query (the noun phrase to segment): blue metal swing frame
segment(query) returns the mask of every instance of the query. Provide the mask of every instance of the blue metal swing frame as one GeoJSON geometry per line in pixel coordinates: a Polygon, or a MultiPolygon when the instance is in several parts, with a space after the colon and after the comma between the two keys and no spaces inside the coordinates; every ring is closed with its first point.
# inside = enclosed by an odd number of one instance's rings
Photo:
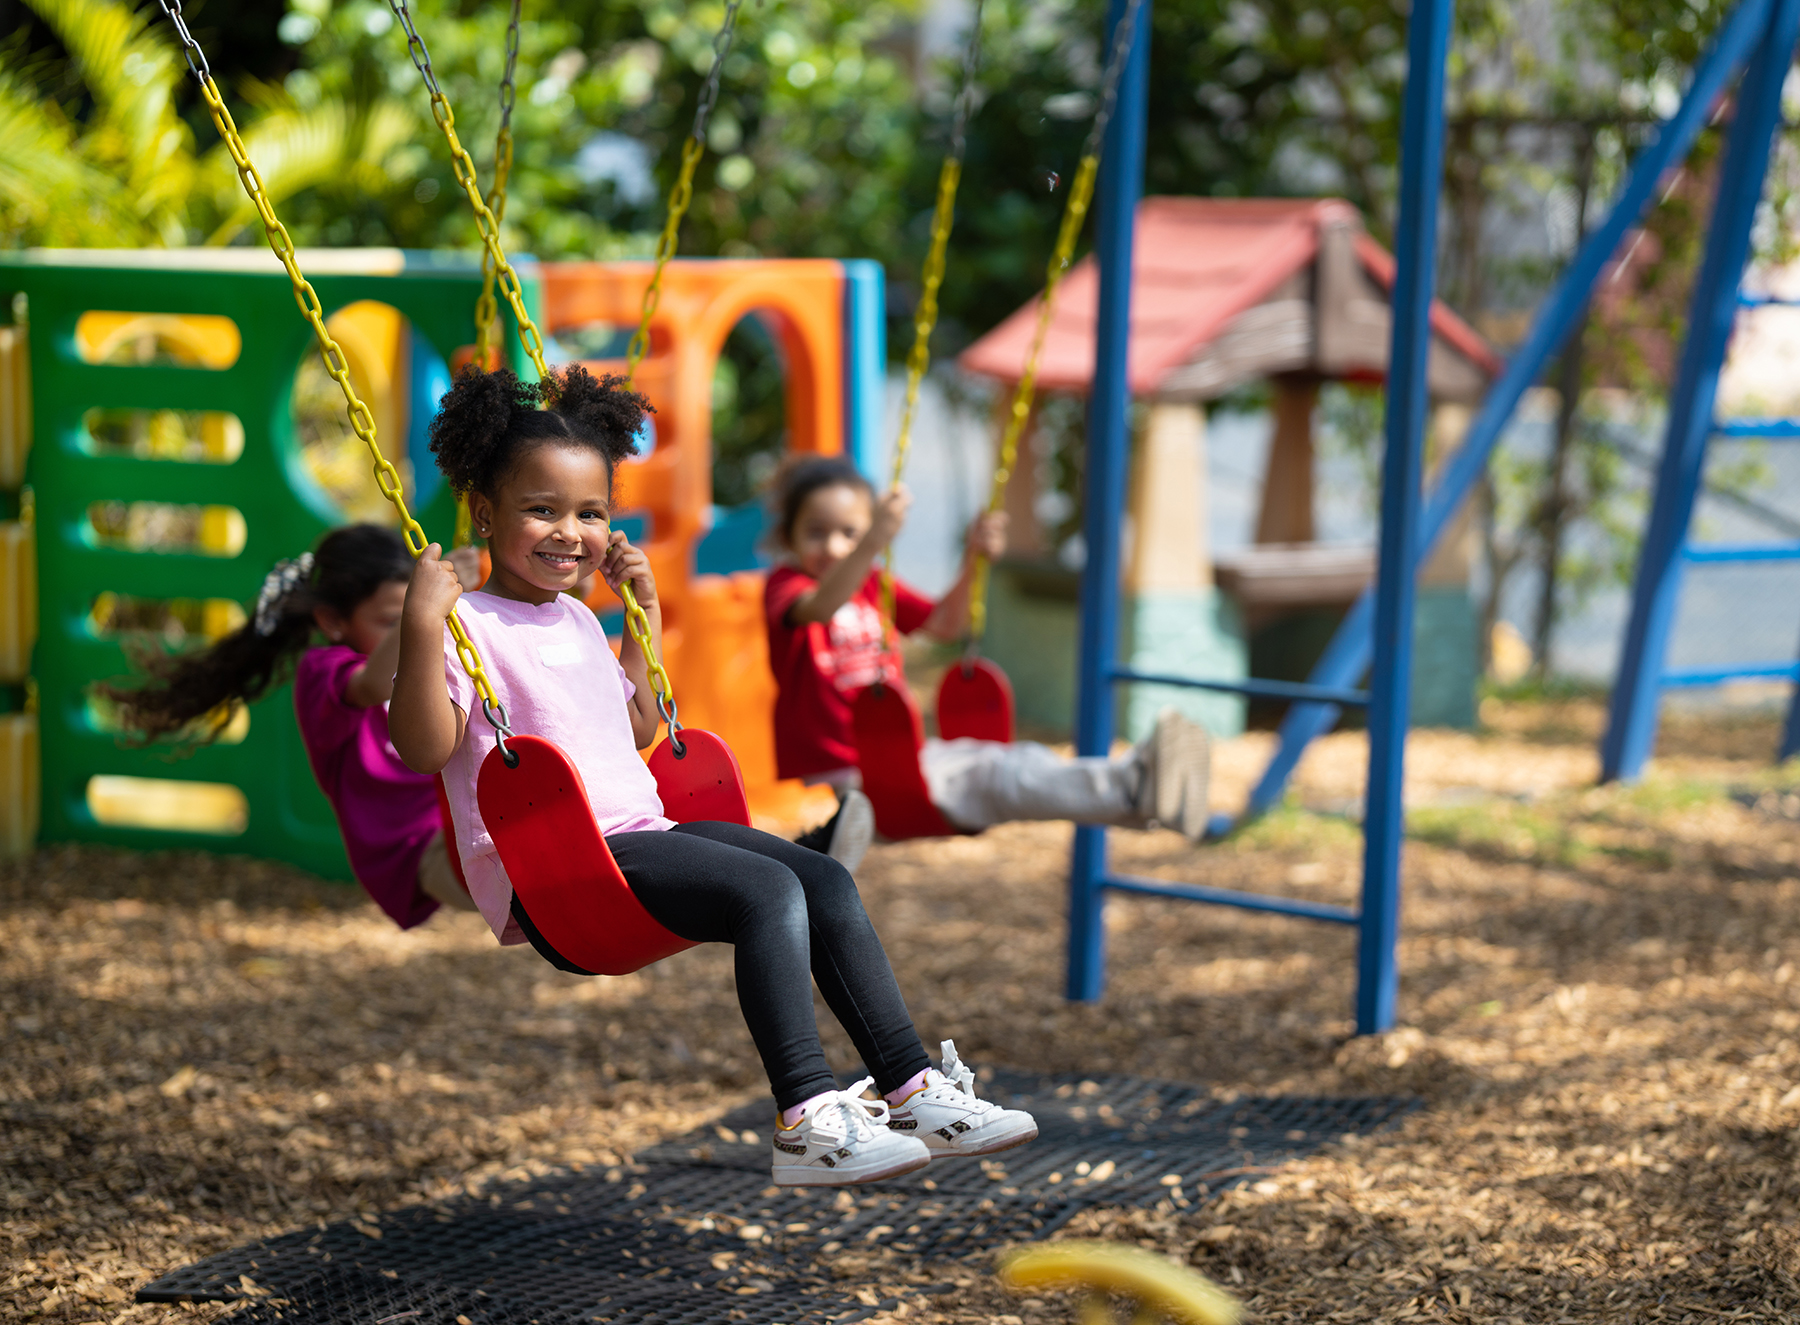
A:
{"type": "MultiPolygon", "coordinates": [[[[1241,817],[1219,816],[1212,827],[1221,834],[1277,805],[1307,744],[1334,726],[1344,705],[1368,704],[1370,748],[1362,894],[1357,908],[1135,878],[1110,872],[1104,827],[1077,826],[1072,854],[1066,996],[1083,1002],[1099,999],[1105,980],[1103,902],[1108,891],[1160,896],[1357,926],[1360,935],[1355,1020],[1359,1035],[1386,1030],[1395,1020],[1404,773],[1416,575],[1482,474],[1519,400],[1568,340],[1607,262],[1647,209],[1665,172],[1685,156],[1738,68],[1749,67],[1730,148],[1694,322],[1671,415],[1669,455],[1645,559],[1627,654],[1640,684],[1623,706],[1615,695],[1613,727],[1637,734],[1627,753],[1648,749],[1658,684],[1706,683],[1662,670],[1682,542],[1699,477],[1694,437],[1702,454],[1729,318],[1717,315],[1751,299],[1736,290],[1800,13],[1800,0],[1744,0],[1722,26],[1679,107],[1640,150],[1608,216],[1586,236],[1427,497],[1421,494],[1427,358],[1444,135],[1443,79],[1454,0],[1419,0],[1409,25],[1392,332],[1377,578],[1344,619],[1305,684],[1140,674],[1117,666],[1119,559],[1128,447],[1127,353],[1134,216],[1143,172],[1149,43],[1139,39],[1128,57],[1107,138],[1096,204],[1100,282],[1095,368],[1089,409],[1076,737],[1080,755],[1105,755],[1113,742],[1114,685],[1152,682],[1294,701],[1280,728],[1279,746],[1241,817]],[[1367,674],[1369,691],[1353,688],[1367,674]]],[[[1726,435],[1800,436],[1800,420],[1734,420],[1718,429],[1726,435]]],[[[1796,548],[1685,548],[1686,559],[1740,560],[1800,554],[1796,548]]],[[[1126,11],[1126,0],[1111,0],[1108,39],[1126,11]]],[[[1787,739],[1800,746],[1799,693],[1787,739]]],[[[1771,674],[1800,676],[1800,666],[1778,663],[1771,674]]],[[[1137,32],[1150,32],[1149,0],[1137,32]]]]}

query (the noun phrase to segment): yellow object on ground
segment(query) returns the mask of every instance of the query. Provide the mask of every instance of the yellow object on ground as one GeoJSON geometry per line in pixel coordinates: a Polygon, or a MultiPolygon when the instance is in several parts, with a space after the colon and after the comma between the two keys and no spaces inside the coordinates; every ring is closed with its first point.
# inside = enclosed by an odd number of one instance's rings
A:
{"type": "Polygon", "coordinates": [[[1134,1304],[1133,1325],[1165,1320],[1185,1325],[1234,1325],[1242,1318],[1242,1304],[1207,1278],[1162,1256],[1125,1244],[1071,1241],[1024,1248],[1005,1256],[998,1276],[1007,1287],[1018,1290],[1088,1290],[1090,1295],[1081,1310],[1080,1325],[1106,1325],[1114,1320],[1112,1299],[1123,1299],[1134,1304]]]}

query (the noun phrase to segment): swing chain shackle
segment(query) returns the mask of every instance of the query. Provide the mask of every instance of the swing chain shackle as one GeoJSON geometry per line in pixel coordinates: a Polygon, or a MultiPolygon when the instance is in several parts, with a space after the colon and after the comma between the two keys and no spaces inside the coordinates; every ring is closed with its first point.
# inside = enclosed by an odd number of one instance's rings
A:
{"type": "MultiPolygon", "coordinates": [[[[902,414],[895,442],[891,487],[898,485],[904,476],[922,382],[930,362],[929,341],[939,313],[938,294],[945,270],[947,247],[953,225],[955,199],[966,150],[966,129],[974,107],[979,66],[983,0],[977,0],[962,66],[962,80],[955,106],[950,150],[941,166],[927,255],[921,271],[921,291],[914,318],[914,339],[907,358],[907,377],[902,414]]],[[[892,543],[884,549],[881,591],[885,623],[896,622],[896,595],[892,543]]]]}
{"type": "Polygon", "coordinates": [[[449,145],[454,175],[474,210],[485,253],[484,262],[492,259],[501,288],[517,321],[520,338],[540,380],[551,380],[541,335],[524,302],[522,285],[502,246],[498,220],[482,196],[473,161],[456,133],[453,112],[436,78],[427,47],[416,26],[406,0],[389,0],[389,5],[406,37],[408,54],[425,83],[429,96],[433,117],[449,145]]]}
{"type": "Polygon", "coordinates": [[[733,43],[742,0],[727,0],[723,22],[712,43],[713,58],[699,97],[693,127],[683,146],[678,176],[670,194],[665,222],[656,245],[652,278],[645,291],[638,325],[627,347],[627,388],[635,387],[636,372],[650,348],[650,327],[661,300],[663,274],[677,247],[680,227],[692,200],[693,182],[697,166],[705,151],[705,127],[718,97],[723,65],[733,43]]]}
{"type": "Polygon", "coordinates": [[[686,758],[686,744],[679,738],[682,726],[678,718],[677,707],[672,697],[658,692],[657,699],[658,708],[668,728],[671,753],[678,759],[686,758]]]}
{"type": "MultiPolygon", "coordinates": [[[[158,0],[177,29],[190,71],[194,74],[211,117],[235,165],[240,181],[261,219],[270,246],[289,276],[298,307],[311,326],[326,368],[343,393],[351,426],[370,454],[378,487],[395,509],[407,547],[416,559],[430,546],[421,527],[406,505],[399,473],[380,451],[374,417],[358,396],[350,379],[347,358],[326,327],[322,305],[314,289],[298,268],[295,244],[276,214],[263,183],[205,61],[204,53],[188,30],[181,13],[181,0],[158,0]]],[[[447,621],[459,659],[483,704],[498,703],[480,655],[454,611],[447,621]]]]}
{"type": "Polygon", "coordinates": [[[496,745],[507,768],[512,769],[519,767],[520,756],[506,744],[514,735],[504,705],[497,702],[490,702],[485,696],[482,701],[483,716],[496,733],[496,745]]]}
{"type": "MultiPolygon", "coordinates": [[[[1039,303],[1032,341],[1007,417],[986,508],[989,514],[1003,510],[1006,490],[1017,461],[1019,445],[1034,405],[1036,381],[1060,283],[1068,269],[1093,195],[1105,133],[1115,109],[1124,63],[1133,47],[1142,0],[1131,0],[1115,30],[1103,81],[1101,99],[1087,137],[1067,201],[1039,303]]],[[[969,601],[969,651],[978,651],[985,633],[991,565],[985,554],[978,554],[973,565],[969,601]]]]}

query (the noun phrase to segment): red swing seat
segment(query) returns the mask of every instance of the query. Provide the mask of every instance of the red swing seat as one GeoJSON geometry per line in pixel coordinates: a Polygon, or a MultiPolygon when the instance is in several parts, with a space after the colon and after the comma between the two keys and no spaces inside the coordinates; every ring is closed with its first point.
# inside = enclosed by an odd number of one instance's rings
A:
{"type": "Polygon", "coordinates": [[[876,684],[861,690],[852,701],[852,724],[863,788],[872,805],[878,832],[890,840],[966,834],[948,821],[931,801],[920,758],[924,740],[922,720],[913,698],[904,685],[876,684]]]}
{"type": "Polygon", "coordinates": [[[965,738],[1010,744],[1014,733],[1014,693],[1007,675],[995,663],[975,656],[955,664],[943,676],[938,692],[936,714],[940,736],[946,740],[965,738]]]}
{"type": "MultiPolygon", "coordinates": [[[[876,685],[865,688],[852,701],[852,725],[863,789],[872,803],[878,832],[894,841],[923,837],[972,835],[980,830],[961,829],[950,822],[931,800],[920,757],[924,742],[923,721],[913,698],[904,685],[876,685]]],[[[944,739],[970,738],[1005,743],[1012,741],[1014,704],[1012,688],[1002,669],[984,659],[974,658],[953,666],[944,676],[938,695],[938,726],[944,739]]]]}
{"type": "MultiPolygon", "coordinates": [[[[555,744],[528,734],[507,739],[518,766],[509,768],[497,747],[488,753],[478,774],[477,796],[483,818],[514,889],[515,914],[542,955],[564,970],[591,975],[625,975],[694,945],[658,924],[635,897],[600,833],[578,770],[555,744]]],[[[678,822],[722,820],[750,825],[750,818],[738,765],[727,745],[709,732],[683,729],[679,756],[666,739],[649,760],[667,815],[678,822]]]]}

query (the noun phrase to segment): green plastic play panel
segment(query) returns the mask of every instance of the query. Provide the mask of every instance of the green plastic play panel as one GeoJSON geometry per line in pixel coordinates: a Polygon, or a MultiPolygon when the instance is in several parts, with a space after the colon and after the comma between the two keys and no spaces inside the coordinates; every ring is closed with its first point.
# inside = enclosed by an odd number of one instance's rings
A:
{"type": "MultiPolygon", "coordinates": [[[[26,475],[35,495],[41,626],[32,666],[41,702],[44,840],[95,842],[140,849],[199,848],[279,859],[331,878],[351,877],[332,812],[312,779],[285,684],[252,707],[248,735],[239,745],[214,744],[177,759],[168,748],[134,749],[91,722],[86,694],[91,683],[128,673],[121,643],[95,634],[89,623],[92,603],[105,590],[149,598],[226,598],[249,604],[272,563],[308,548],[342,516],[304,470],[291,421],[290,396],[301,356],[317,352],[285,274],[266,251],[0,253],[0,297],[28,296],[34,439],[26,475]],[[76,322],[88,310],[221,315],[233,319],[242,338],[242,353],[231,368],[92,365],[81,361],[75,346],[76,322]],[[90,778],[105,774],[232,784],[247,797],[247,828],[235,836],[111,826],[95,821],[85,798],[90,778]],[[244,426],[243,454],[226,464],[94,455],[83,450],[83,414],[94,407],[230,411],[244,426]],[[87,520],[89,504],[105,500],[234,506],[246,521],[245,547],[231,557],[129,551],[97,545],[87,520]]],[[[328,314],[358,300],[376,300],[396,308],[446,361],[474,339],[473,310],[481,278],[473,262],[375,250],[332,252],[308,273],[328,314]]],[[[440,485],[427,508],[417,513],[429,535],[448,540],[454,518],[450,494],[440,485]]],[[[381,438],[390,459],[406,452],[405,437],[381,438]]]]}

